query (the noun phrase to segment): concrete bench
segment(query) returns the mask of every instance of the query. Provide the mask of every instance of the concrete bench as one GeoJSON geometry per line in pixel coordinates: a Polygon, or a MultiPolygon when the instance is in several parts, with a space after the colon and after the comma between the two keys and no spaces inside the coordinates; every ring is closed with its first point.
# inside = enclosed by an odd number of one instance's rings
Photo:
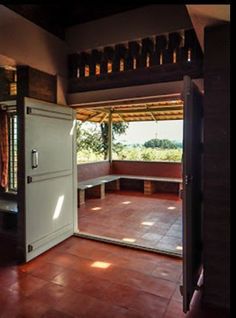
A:
{"type": "Polygon", "coordinates": [[[162,182],[168,183],[175,184],[177,194],[179,194],[181,187],[182,183],[182,179],[180,178],[153,177],[144,176],[122,175],[108,175],[97,178],[91,179],[84,181],[78,183],[79,196],[78,197],[79,205],[85,204],[85,190],[92,189],[90,192],[90,197],[94,197],[103,199],[105,196],[105,184],[111,183],[110,189],[116,190],[120,190],[120,179],[143,180],[144,182],[144,188],[143,190],[145,195],[150,195],[156,192],[156,187],[157,183],[164,183],[162,182]]]}
{"type": "Polygon", "coordinates": [[[177,178],[159,177],[139,176],[124,175],[120,175],[121,180],[122,179],[126,179],[143,180],[144,182],[144,188],[143,190],[145,195],[150,195],[156,192],[156,185],[159,183],[164,183],[175,184],[176,186],[176,193],[178,193],[178,195],[181,188],[182,183],[182,179],[181,178],[177,178]]]}
{"type": "Polygon", "coordinates": [[[120,176],[116,175],[106,175],[104,176],[79,182],[78,184],[78,188],[79,192],[78,201],[79,205],[81,205],[85,203],[85,190],[92,189],[89,191],[90,197],[96,197],[101,198],[101,199],[105,197],[105,185],[106,183],[110,183],[115,181],[115,184],[114,189],[119,190],[119,182],[120,176]]]}

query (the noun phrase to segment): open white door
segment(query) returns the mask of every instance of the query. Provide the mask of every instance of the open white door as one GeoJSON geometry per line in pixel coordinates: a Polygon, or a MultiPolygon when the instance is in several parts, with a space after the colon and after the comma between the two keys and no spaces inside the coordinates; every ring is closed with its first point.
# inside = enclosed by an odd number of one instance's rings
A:
{"type": "Polygon", "coordinates": [[[184,125],[183,160],[183,308],[184,312],[188,311],[193,294],[197,286],[201,271],[202,259],[202,199],[201,195],[202,191],[201,177],[202,173],[202,119],[203,97],[197,86],[193,82],[189,76],[184,76],[184,90],[183,94],[184,100],[184,125]]]}
{"type": "Polygon", "coordinates": [[[77,198],[75,152],[75,122],[74,113],[72,109],[30,98],[24,98],[24,102],[22,116],[24,123],[24,143],[23,147],[24,151],[25,178],[24,183],[25,187],[24,192],[24,220],[25,260],[28,261],[72,235],[74,231],[74,218],[77,207],[77,198]]]}

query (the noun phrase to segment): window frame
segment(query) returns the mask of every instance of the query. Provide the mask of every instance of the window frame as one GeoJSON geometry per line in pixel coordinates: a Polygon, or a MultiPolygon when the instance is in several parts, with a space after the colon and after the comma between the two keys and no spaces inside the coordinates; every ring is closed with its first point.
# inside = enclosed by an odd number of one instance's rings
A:
{"type": "Polygon", "coordinates": [[[13,193],[17,193],[18,185],[18,179],[17,175],[18,165],[18,138],[17,134],[18,128],[17,115],[16,111],[12,112],[8,112],[8,121],[9,133],[8,142],[9,142],[8,146],[9,152],[9,158],[8,165],[9,163],[8,170],[8,188],[7,192],[13,193]]]}

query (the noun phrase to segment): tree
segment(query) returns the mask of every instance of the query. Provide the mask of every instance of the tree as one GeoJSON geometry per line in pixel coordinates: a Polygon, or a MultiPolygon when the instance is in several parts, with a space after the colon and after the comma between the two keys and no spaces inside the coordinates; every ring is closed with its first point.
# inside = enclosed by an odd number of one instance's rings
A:
{"type": "MultiPolygon", "coordinates": [[[[99,129],[97,125],[93,125],[88,129],[82,129],[83,122],[78,122],[77,127],[77,152],[81,149],[88,150],[92,150],[94,153],[103,155],[105,161],[108,157],[108,123],[103,123],[99,124],[99,129]]],[[[122,123],[113,123],[112,131],[113,145],[113,151],[119,153],[123,148],[123,144],[114,142],[115,141],[115,137],[119,135],[124,134],[130,124],[121,122],[122,123]]]]}
{"type": "Polygon", "coordinates": [[[170,149],[175,149],[178,147],[173,142],[167,139],[152,139],[150,140],[149,140],[144,143],[144,147],[147,148],[153,148],[170,149]]]}

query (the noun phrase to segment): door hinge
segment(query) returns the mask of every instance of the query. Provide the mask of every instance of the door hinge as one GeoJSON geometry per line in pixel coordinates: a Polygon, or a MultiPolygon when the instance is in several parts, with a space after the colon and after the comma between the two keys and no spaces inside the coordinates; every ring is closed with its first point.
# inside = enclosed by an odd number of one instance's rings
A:
{"type": "Polygon", "coordinates": [[[32,108],[31,107],[27,107],[27,114],[31,114],[32,112],[32,108]]]}
{"type": "Polygon", "coordinates": [[[184,180],[185,185],[187,185],[191,183],[193,179],[193,176],[191,175],[185,175],[184,180]]]}
{"type": "Polygon", "coordinates": [[[32,183],[33,180],[31,176],[27,176],[27,183],[32,183]]]}
{"type": "Polygon", "coordinates": [[[29,244],[28,247],[28,253],[32,251],[33,250],[33,246],[29,244]]]}
{"type": "Polygon", "coordinates": [[[179,289],[181,296],[183,296],[183,285],[181,285],[180,284],[179,289]]]}

